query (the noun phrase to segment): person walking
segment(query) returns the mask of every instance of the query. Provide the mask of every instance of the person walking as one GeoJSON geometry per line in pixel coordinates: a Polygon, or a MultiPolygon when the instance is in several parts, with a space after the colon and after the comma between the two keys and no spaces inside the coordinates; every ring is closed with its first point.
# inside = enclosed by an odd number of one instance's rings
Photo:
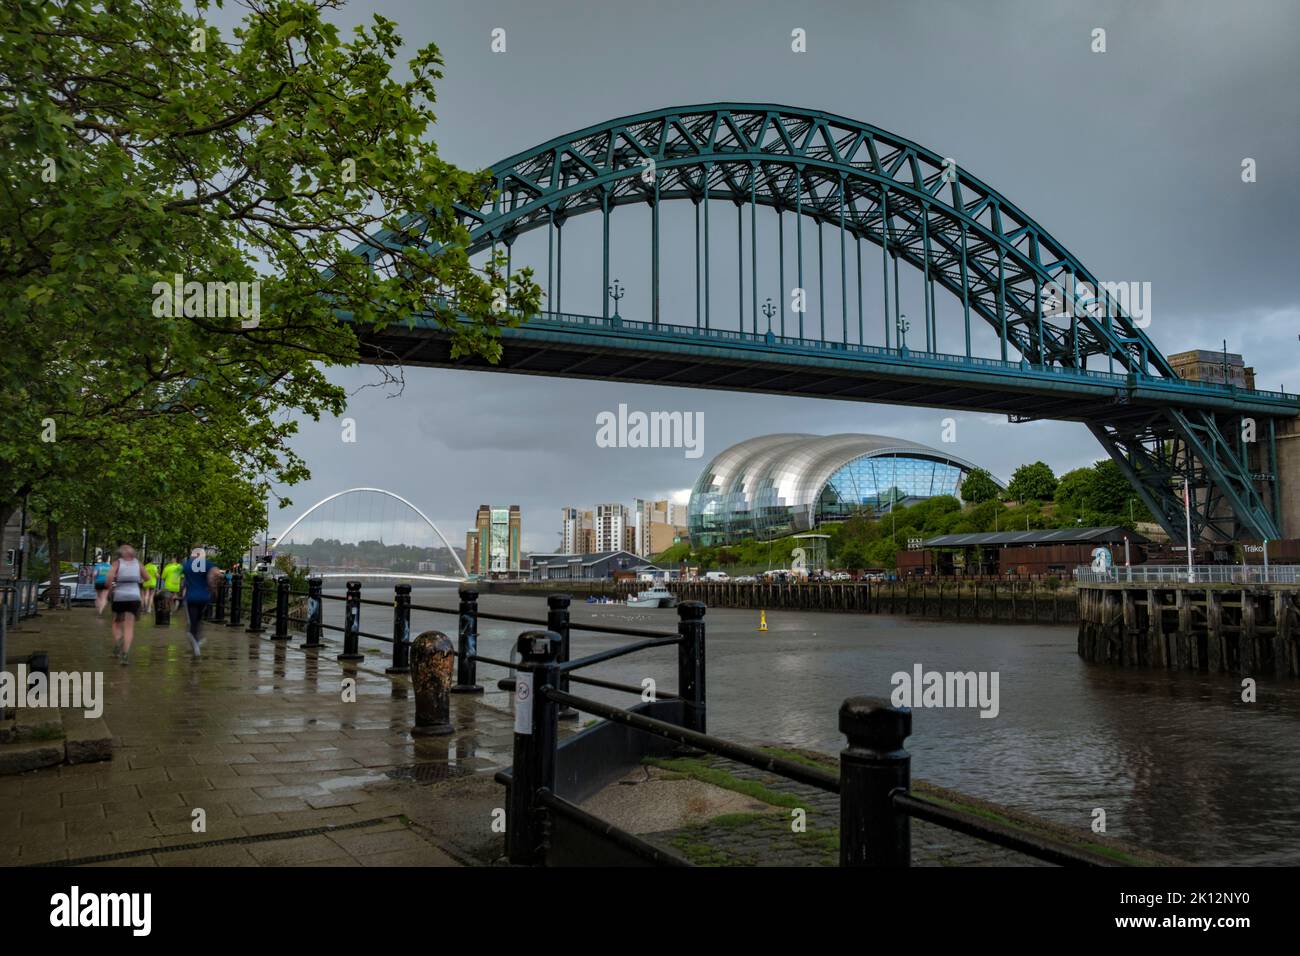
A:
{"type": "Polygon", "coordinates": [[[143,570],[131,545],[124,544],[119,547],[118,558],[111,565],[107,578],[107,589],[112,595],[114,653],[122,666],[127,666],[133,640],[135,622],[139,615],[141,603],[140,585],[143,579],[143,570]]]}
{"type": "Polygon", "coordinates": [[[183,564],[174,556],[166,562],[162,571],[163,599],[168,602],[168,613],[173,613],[179,608],[183,573],[183,564]]]}
{"type": "Polygon", "coordinates": [[[152,613],[154,600],[158,584],[159,570],[157,564],[150,559],[144,566],[144,580],[142,586],[142,609],[145,614],[152,613]]]}
{"type": "Polygon", "coordinates": [[[94,564],[94,585],[96,594],[95,603],[97,614],[102,615],[110,595],[110,590],[108,581],[111,565],[108,561],[100,559],[94,564]]]}
{"type": "Polygon", "coordinates": [[[205,548],[195,547],[184,567],[181,596],[186,608],[188,623],[187,635],[191,644],[195,661],[201,657],[201,623],[222,574],[221,569],[208,563],[205,548]]]}

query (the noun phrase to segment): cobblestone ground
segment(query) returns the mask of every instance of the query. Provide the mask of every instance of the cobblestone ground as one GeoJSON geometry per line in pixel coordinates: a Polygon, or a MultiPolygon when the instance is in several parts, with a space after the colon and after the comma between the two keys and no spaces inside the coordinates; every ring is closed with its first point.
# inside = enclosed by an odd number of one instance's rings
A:
{"type": "MultiPolygon", "coordinates": [[[[718,757],[701,757],[702,763],[742,780],[753,781],[787,799],[789,806],[775,807],[768,813],[723,815],[710,821],[675,830],[643,835],[646,840],[701,865],[728,866],[838,866],[839,796],[718,757]],[[806,830],[801,833],[793,831],[794,808],[806,810],[806,830]]],[[[1042,866],[1046,863],[922,821],[912,820],[912,860],[914,866],[1042,866]]]]}
{"type": "Polygon", "coordinates": [[[370,655],[359,666],[336,661],[337,643],[321,651],[300,649],[301,634],[284,643],[220,624],[206,624],[202,660],[194,661],[178,615],[169,629],[156,629],[149,618],[141,618],[130,665],[122,668],[111,656],[110,620],[86,608],[44,613],[9,633],[9,655],[48,649],[52,671],[103,671],[105,682],[104,720],[115,738],[112,761],[47,768],[0,778],[0,865],[75,863],[107,865],[446,865],[479,861],[478,849],[501,842],[491,834],[491,810],[503,801],[490,773],[511,761],[512,723],[500,692],[480,697],[452,695],[452,736],[413,739],[408,732],[415,708],[407,678],[385,676],[389,649],[361,648],[370,655]],[[356,680],[355,702],[345,702],[342,687],[347,676],[356,680]],[[207,816],[204,833],[192,828],[196,808],[207,816]]]}

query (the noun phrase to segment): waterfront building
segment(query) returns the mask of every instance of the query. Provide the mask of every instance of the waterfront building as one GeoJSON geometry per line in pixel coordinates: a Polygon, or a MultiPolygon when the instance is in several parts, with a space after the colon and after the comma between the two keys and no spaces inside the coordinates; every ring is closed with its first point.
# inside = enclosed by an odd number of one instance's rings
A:
{"type": "Polygon", "coordinates": [[[583,554],[529,554],[530,570],[530,580],[539,581],[588,580],[613,580],[621,575],[635,575],[645,568],[651,567],[648,562],[624,548],[611,551],[583,554]]]}
{"type": "Polygon", "coordinates": [[[1111,552],[1112,564],[1120,568],[1128,561],[1138,565],[1147,560],[1147,546],[1150,542],[1144,535],[1121,526],[947,534],[917,542],[917,547],[897,552],[896,563],[899,575],[1053,575],[1070,578],[1076,567],[1091,565],[1094,550],[1104,546],[1111,552]]]}
{"type": "Polygon", "coordinates": [[[562,540],[561,551],[568,554],[589,553],[597,551],[593,511],[584,511],[571,507],[564,507],[562,511],[562,540]]]}
{"type": "Polygon", "coordinates": [[[497,507],[482,504],[477,511],[474,529],[466,534],[466,569],[472,574],[519,574],[521,569],[521,511],[519,506],[497,507]]]}
{"type": "Polygon", "coordinates": [[[629,547],[629,535],[633,530],[628,511],[625,505],[614,503],[606,503],[596,505],[594,517],[595,552],[600,553],[613,552],[625,550],[635,552],[635,547],[629,547]]]}
{"type": "Polygon", "coordinates": [[[843,520],[857,513],[885,514],[895,505],[905,505],[939,495],[959,496],[960,482],[975,465],[946,452],[915,442],[885,436],[861,434],[816,435],[787,433],[756,437],[726,448],[706,466],[692,490],[686,520],[693,545],[702,547],[773,538],[814,529],[825,521],[843,520]]]}
{"type": "Polygon", "coordinates": [[[661,552],[671,546],[675,537],[680,536],[686,529],[685,508],[665,499],[655,500],[636,499],[633,510],[634,536],[632,551],[641,556],[648,557],[661,552]]]}
{"type": "Polygon", "coordinates": [[[1237,353],[1200,349],[1196,349],[1168,355],[1167,359],[1177,374],[1185,380],[1222,384],[1227,383],[1238,387],[1255,389],[1254,368],[1245,366],[1243,356],[1237,353]]]}

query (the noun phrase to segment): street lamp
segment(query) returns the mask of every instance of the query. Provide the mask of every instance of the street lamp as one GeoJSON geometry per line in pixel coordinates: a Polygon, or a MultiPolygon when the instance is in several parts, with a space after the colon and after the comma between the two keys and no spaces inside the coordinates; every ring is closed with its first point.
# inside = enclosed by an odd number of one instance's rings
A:
{"type": "Polygon", "coordinates": [[[907,320],[905,313],[900,315],[896,322],[896,329],[898,340],[900,344],[900,351],[906,351],[906,333],[910,328],[910,324],[907,320]]]}
{"type": "Polygon", "coordinates": [[[624,289],[616,277],[614,282],[608,289],[608,293],[614,301],[614,319],[620,319],[618,302],[626,294],[624,289]]]}
{"type": "Polygon", "coordinates": [[[767,330],[768,337],[772,335],[771,320],[776,311],[776,307],[774,306],[770,297],[768,297],[765,302],[761,310],[767,318],[768,321],[767,330]]]}

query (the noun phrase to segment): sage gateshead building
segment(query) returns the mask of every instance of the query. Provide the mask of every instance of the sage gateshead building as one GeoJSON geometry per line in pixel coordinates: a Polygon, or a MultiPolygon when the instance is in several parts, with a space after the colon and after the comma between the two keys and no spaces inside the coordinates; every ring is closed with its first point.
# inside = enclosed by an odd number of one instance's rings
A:
{"type": "Polygon", "coordinates": [[[688,527],[692,545],[705,547],[772,538],[815,529],[821,522],[843,520],[857,513],[887,513],[892,507],[942,495],[958,496],[959,485],[974,465],[955,456],[921,444],[884,436],[859,434],[821,436],[806,434],[774,434],[750,439],[725,449],[710,462],[693,487],[688,508],[688,527]]]}

